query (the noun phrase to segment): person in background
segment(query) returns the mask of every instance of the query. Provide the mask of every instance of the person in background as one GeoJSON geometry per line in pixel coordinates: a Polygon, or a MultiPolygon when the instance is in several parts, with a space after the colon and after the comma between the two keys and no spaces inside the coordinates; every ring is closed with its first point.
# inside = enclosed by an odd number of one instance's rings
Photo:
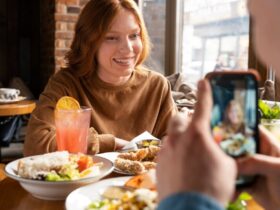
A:
{"type": "MultiPolygon", "coordinates": [[[[259,176],[255,184],[248,188],[249,191],[254,197],[265,209],[274,210],[279,209],[280,203],[280,144],[271,133],[264,128],[260,126],[260,154],[248,157],[238,160],[237,164],[233,159],[225,155],[214,141],[211,135],[210,128],[210,117],[212,104],[211,97],[211,90],[207,81],[203,80],[199,82],[198,101],[192,120],[185,130],[178,132],[175,139],[167,137],[162,150],[159,155],[157,169],[157,184],[160,202],[158,210],[165,210],[169,209],[178,210],[184,209],[201,210],[217,210],[224,209],[225,204],[230,200],[234,192],[235,180],[237,172],[242,175],[257,175],[259,176]]],[[[272,65],[275,70],[278,77],[280,76],[280,26],[279,22],[280,18],[280,0],[249,0],[248,7],[253,19],[253,32],[256,51],[259,57],[268,65],[272,65]]]]}
{"type": "Polygon", "coordinates": [[[252,131],[247,127],[246,126],[244,122],[244,115],[243,111],[239,102],[235,100],[232,100],[228,102],[228,103],[225,110],[222,122],[213,128],[213,135],[216,142],[218,143],[221,141],[231,138],[237,133],[241,133],[245,135],[252,135],[252,131]]]}
{"type": "Polygon", "coordinates": [[[36,108],[32,114],[28,126],[24,147],[24,156],[51,152],[56,150],[56,131],[54,123],[54,112],[57,101],[63,96],[70,96],[76,99],[81,105],[92,108],[88,152],[92,154],[100,152],[112,151],[120,149],[130,140],[144,131],[148,131],[157,138],[163,138],[166,134],[168,121],[177,111],[175,104],[172,99],[170,85],[165,77],[144,67],[143,63],[149,54],[150,48],[150,43],[147,30],[136,4],[133,0],[90,0],[80,14],[75,30],[75,34],[70,51],[66,54],[67,67],[52,76],[40,97],[36,108]]]}

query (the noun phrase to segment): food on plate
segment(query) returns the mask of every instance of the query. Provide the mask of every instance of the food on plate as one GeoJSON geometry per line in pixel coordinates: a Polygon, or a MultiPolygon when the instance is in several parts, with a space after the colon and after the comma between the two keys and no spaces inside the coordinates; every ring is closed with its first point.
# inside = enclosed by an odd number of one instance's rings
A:
{"type": "Polygon", "coordinates": [[[159,153],[160,147],[154,146],[148,146],[150,147],[139,149],[133,151],[122,153],[119,154],[114,163],[116,168],[117,168],[122,171],[125,172],[133,174],[141,174],[145,172],[150,169],[155,168],[156,164],[155,161],[158,151],[159,153]]]}
{"type": "Polygon", "coordinates": [[[146,173],[145,173],[138,175],[134,176],[127,181],[124,186],[126,187],[135,188],[145,188],[156,191],[156,179],[155,170],[153,169],[154,170],[150,170],[146,173]]]}
{"type": "Polygon", "coordinates": [[[76,110],[80,109],[80,105],[78,101],[72,97],[68,96],[65,96],[61,97],[58,101],[56,105],[56,109],[71,110],[76,110]]]}
{"type": "Polygon", "coordinates": [[[89,174],[93,175],[97,175],[100,173],[100,169],[101,163],[93,163],[92,157],[82,154],[70,154],[66,151],[60,151],[58,152],[48,153],[43,155],[37,156],[32,157],[19,160],[17,168],[17,173],[20,177],[30,179],[49,181],[57,181],[76,180],[88,176],[89,174]]]}
{"type": "Polygon", "coordinates": [[[139,161],[134,161],[121,158],[117,158],[115,161],[115,166],[120,170],[129,173],[136,174],[140,174],[145,172],[146,170],[143,164],[139,161]]]}
{"type": "Polygon", "coordinates": [[[134,191],[126,191],[120,199],[105,199],[91,203],[88,207],[87,210],[122,210],[120,209],[127,210],[131,210],[133,209],[138,210],[142,209],[147,210],[155,210],[157,206],[156,199],[157,201],[157,193],[148,189],[137,189],[134,191]]]}
{"type": "Polygon", "coordinates": [[[155,170],[151,170],[147,173],[146,173],[132,177],[122,186],[110,186],[104,190],[101,195],[103,199],[92,203],[88,206],[87,210],[98,210],[96,209],[103,210],[134,210],[132,209],[138,210],[142,209],[147,210],[155,210],[157,206],[157,195],[155,181],[155,170]]]}
{"type": "Polygon", "coordinates": [[[127,191],[134,191],[135,189],[135,188],[123,186],[115,186],[113,185],[108,187],[101,193],[102,197],[109,199],[121,199],[127,191]]]}
{"type": "Polygon", "coordinates": [[[220,143],[221,148],[228,154],[232,156],[237,157],[243,155],[248,155],[253,154],[255,150],[256,144],[253,138],[249,136],[250,137],[248,137],[241,133],[239,133],[232,136],[231,137],[231,138],[225,140],[220,143]]]}
{"type": "Polygon", "coordinates": [[[145,148],[151,146],[160,146],[161,142],[160,140],[150,139],[144,139],[146,140],[142,140],[136,143],[137,147],[137,148],[141,149],[139,148],[145,148]]]}

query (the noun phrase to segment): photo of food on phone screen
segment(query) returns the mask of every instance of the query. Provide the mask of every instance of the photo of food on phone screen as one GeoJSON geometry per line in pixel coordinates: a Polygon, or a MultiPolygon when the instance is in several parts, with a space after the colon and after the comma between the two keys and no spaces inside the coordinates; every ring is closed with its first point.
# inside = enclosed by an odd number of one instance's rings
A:
{"type": "Polygon", "coordinates": [[[211,121],[211,126],[214,139],[227,154],[233,157],[237,157],[244,156],[256,153],[257,149],[256,133],[257,125],[257,100],[256,85],[255,81],[250,78],[253,78],[249,76],[242,79],[235,77],[237,78],[232,77],[227,79],[224,77],[216,77],[211,79],[210,81],[213,93],[213,109],[211,121]]]}

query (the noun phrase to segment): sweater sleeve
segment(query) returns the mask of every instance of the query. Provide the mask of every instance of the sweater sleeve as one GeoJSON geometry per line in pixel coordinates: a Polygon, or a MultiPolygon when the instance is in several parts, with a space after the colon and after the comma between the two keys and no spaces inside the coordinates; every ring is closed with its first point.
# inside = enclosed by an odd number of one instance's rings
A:
{"type": "Polygon", "coordinates": [[[171,210],[169,209],[176,210],[224,210],[216,201],[205,195],[194,192],[187,192],[185,193],[179,193],[172,195],[161,201],[158,207],[158,210],[171,210]]]}
{"type": "MultiPolygon", "coordinates": [[[[84,99],[86,97],[83,89],[68,73],[64,73],[57,76],[53,76],[49,81],[44,91],[40,96],[39,101],[29,120],[24,146],[24,155],[27,156],[46,153],[56,151],[57,148],[56,143],[56,129],[54,121],[54,112],[57,101],[63,96],[70,96],[75,98],[79,101],[84,99]]],[[[88,149],[88,153],[93,154],[100,152],[109,151],[113,151],[115,147],[115,137],[110,134],[98,134],[93,127],[92,129],[90,129],[88,149]]]]}
{"type": "Polygon", "coordinates": [[[172,116],[174,116],[178,111],[174,101],[173,100],[171,92],[171,86],[169,82],[164,77],[164,82],[165,80],[162,90],[161,97],[159,101],[161,101],[160,108],[161,106],[159,113],[156,124],[155,129],[153,132],[154,135],[160,138],[163,138],[167,133],[167,128],[168,123],[172,116]]]}

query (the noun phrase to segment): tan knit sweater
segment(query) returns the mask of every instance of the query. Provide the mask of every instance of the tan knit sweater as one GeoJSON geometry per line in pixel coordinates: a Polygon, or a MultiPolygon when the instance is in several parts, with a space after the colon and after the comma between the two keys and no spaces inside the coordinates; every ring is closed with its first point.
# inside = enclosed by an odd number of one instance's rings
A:
{"type": "Polygon", "coordinates": [[[51,77],[44,91],[40,96],[38,104],[29,121],[24,147],[24,156],[56,151],[56,143],[55,138],[56,134],[54,122],[54,111],[56,103],[61,96],[71,96],[78,100],[81,106],[87,106],[92,108],[91,125],[89,140],[89,148],[88,153],[111,151],[115,150],[115,137],[127,140],[129,141],[136,136],[147,130],[155,136],[161,139],[166,133],[167,124],[169,119],[177,110],[171,96],[170,86],[167,80],[161,74],[147,70],[135,70],[129,80],[124,84],[120,86],[114,86],[100,80],[96,74],[86,77],[77,77],[69,70],[65,69],[60,71],[51,77]]]}

